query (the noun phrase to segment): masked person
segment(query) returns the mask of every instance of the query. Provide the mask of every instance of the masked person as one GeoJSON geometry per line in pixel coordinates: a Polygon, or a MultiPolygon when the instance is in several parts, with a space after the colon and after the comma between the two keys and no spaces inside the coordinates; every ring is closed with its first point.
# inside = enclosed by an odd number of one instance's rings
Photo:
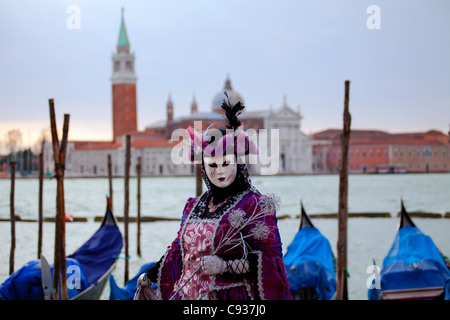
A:
{"type": "Polygon", "coordinates": [[[176,238],[153,268],[139,277],[135,300],[159,299],[194,300],[202,299],[225,300],[269,300],[290,299],[289,287],[284,263],[282,259],[282,246],[276,218],[276,211],[280,204],[279,197],[273,194],[263,196],[252,185],[245,162],[240,161],[245,155],[257,153],[257,148],[245,132],[238,117],[244,106],[239,102],[232,106],[225,98],[222,106],[228,123],[226,129],[212,129],[202,133],[196,132],[190,127],[187,132],[191,140],[190,149],[190,157],[193,162],[197,156],[202,162],[202,175],[208,190],[198,197],[188,199],[183,211],[181,225],[176,238]],[[156,290],[151,289],[152,283],[158,285],[156,290]]]}

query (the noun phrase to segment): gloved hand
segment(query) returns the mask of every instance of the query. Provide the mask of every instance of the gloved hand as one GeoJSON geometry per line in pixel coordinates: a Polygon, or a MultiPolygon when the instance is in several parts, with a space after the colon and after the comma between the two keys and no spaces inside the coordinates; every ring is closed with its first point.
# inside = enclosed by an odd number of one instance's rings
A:
{"type": "Polygon", "coordinates": [[[229,272],[233,274],[244,274],[250,272],[250,265],[247,259],[241,259],[225,261],[216,255],[211,255],[209,256],[204,256],[200,258],[202,268],[207,275],[212,275],[221,274],[225,272],[229,272]]]}
{"type": "Polygon", "coordinates": [[[227,267],[227,265],[225,261],[216,255],[211,255],[207,256],[204,256],[200,258],[199,258],[201,265],[202,268],[207,275],[213,275],[220,274],[226,271],[227,267]]]}
{"type": "Polygon", "coordinates": [[[140,287],[148,286],[152,287],[152,282],[148,279],[146,273],[142,273],[139,277],[137,281],[137,287],[142,286],[140,287]]]}
{"type": "Polygon", "coordinates": [[[139,277],[137,281],[137,289],[134,296],[133,300],[158,300],[157,296],[152,288],[152,283],[148,278],[145,272],[139,276],[139,277]]]}

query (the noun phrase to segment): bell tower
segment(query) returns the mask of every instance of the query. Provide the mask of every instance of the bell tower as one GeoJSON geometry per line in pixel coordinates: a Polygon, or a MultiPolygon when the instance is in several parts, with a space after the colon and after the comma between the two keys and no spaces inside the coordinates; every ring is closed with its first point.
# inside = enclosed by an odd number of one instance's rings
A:
{"type": "Polygon", "coordinates": [[[112,102],[113,124],[113,140],[130,132],[137,131],[137,114],[136,91],[136,86],[137,78],[135,74],[135,57],[133,53],[130,53],[130,46],[124,20],[124,10],[122,7],[122,12],[121,23],[118,40],[116,47],[116,52],[112,56],[112,67],[113,69],[111,78],[112,86],[112,102]]]}
{"type": "Polygon", "coordinates": [[[166,106],[167,116],[167,123],[171,122],[173,119],[174,112],[173,108],[173,104],[170,93],[168,99],[166,106]]]}
{"type": "Polygon", "coordinates": [[[191,104],[191,114],[194,114],[198,112],[198,106],[195,98],[195,94],[193,97],[193,100],[191,104]]]}

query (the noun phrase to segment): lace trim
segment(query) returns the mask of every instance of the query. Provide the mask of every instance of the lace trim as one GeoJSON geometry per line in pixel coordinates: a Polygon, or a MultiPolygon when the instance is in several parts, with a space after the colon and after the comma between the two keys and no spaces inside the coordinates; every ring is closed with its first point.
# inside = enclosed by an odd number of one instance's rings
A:
{"type": "Polygon", "coordinates": [[[240,282],[238,282],[227,285],[216,285],[212,286],[210,290],[213,291],[224,290],[241,286],[247,285],[248,284],[244,281],[240,282]]]}
{"type": "Polygon", "coordinates": [[[255,299],[252,294],[250,286],[247,280],[245,283],[245,284],[247,292],[251,300],[255,300],[255,299]]]}
{"type": "MultiPolygon", "coordinates": [[[[162,272],[167,256],[171,248],[169,247],[166,251],[162,259],[159,270],[158,269],[157,289],[157,293],[156,291],[157,298],[162,300],[161,282],[162,272]]],[[[184,223],[181,229],[179,243],[181,253],[181,257],[184,258],[184,250],[182,244],[182,236],[184,232],[186,226],[186,222],[197,204],[200,197],[195,200],[195,201],[194,205],[184,223]]],[[[177,281],[175,281],[174,284],[173,292],[174,292],[179,288],[176,284],[177,281]]],[[[184,263],[182,263],[181,275],[184,271],[184,263]]],[[[182,294],[182,290],[180,290],[179,294],[181,295],[182,294]]]]}
{"type": "Polygon", "coordinates": [[[215,285],[216,280],[216,276],[213,276],[212,279],[210,287],[209,295],[207,295],[213,299],[213,300],[217,300],[217,292],[220,290],[226,290],[232,288],[243,286],[245,286],[247,293],[251,300],[255,300],[251,292],[250,286],[246,280],[240,282],[234,283],[227,285],[215,285]]]}
{"type": "Polygon", "coordinates": [[[220,220],[227,213],[239,203],[245,195],[252,191],[256,193],[252,188],[243,191],[238,193],[229,198],[224,205],[216,211],[207,215],[203,214],[208,210],[208,202],[207,200],[210,193],[209,191],[205,191],[198,199],[191,211],[188,218],[191,221],[195,221],[194,219],[201,221],[212,221],[214,222],[220,220]]]}
{"type": "MultiPolygon", "coordinates": [[[[211,218],[213,219],[201,218],[197,217],[196,211],[197,207],[201,207],[200,212],[203,212],[203,208],[206,208],[206,200],[208,192],[209,191],[205,191],[200,197],[198,197],[186,219],[184,222],[180,232],[179,241],[181,256],[182,265],[181,274],[182,276],[184,273],[184,255],[185,257],[183,242],[183,237],[187,226],[190,222],[194,223],[199,222],[210,222],[215,223],[214,229],[213,240],[215,237],[216,232],[219,220],[221,219],[217,219],[211,218]]],[[[185,297],[182,289],[178,293],[183,301],[185,297]]],[[[179,286],[175,283],[178,281],[175,281],[174,288],[174,292],[178,290],[179,286]]]]}
{"type": "MultiPolygon", "coordinates": [[[[205,192],[199,197],[198,197],[191,210],[191,211],[186,219],[183,224],[179,237],[179,241],[181,256],[182,266],[181,271],[181,275],[185,274],[184,273],[184,256],[183,237],[187,224],[188,220],[189,222],[190,217],[199,203],[201,198],[207,193],[205,192]]],[[[175,279],[174,287],[173,291],[175,292],[180,288],[177,284],[178,278],[176,281],[175,279]]],[[[178,293],[182,299],[183,300],[185,300],[184,293],[183,295],[183,290],[179,290],[178,293]]]]}
{"type": "Polygon", "coordinates": [[[232,284],[224,286],[215,286],[210,289],[210,295],[209,295],[212,299],[213,300],[218,300],[217,297],[217,295],[218,291],[222,290],[226,290],[232,288],[244,286],[248,295],[250,299],[251,300],[255,300],[251,292],[251,290],[250,286],[246,280],[245,281],[232,284]]]}
{"type": "Polygon", "coordinates": [[[161,285],[162,269],[163,269],[166,258],[170,249],[167,249],[161,261],[161,263],[158,272],[157,282],[157,286],[156,295],[158,300],[163,300],[162,296],[161,285]]]}
{"type": "Polygon", "coordinates": [[[253,254],[257,254],[258,258],[258,262],[257,266],[258,266],[257,270],[258,274],[257,279],[258,290],[261,300],[265,300],[263,286],[262,267],[262,252],[258,250],[256,251],[252,251],[253,254]]]}

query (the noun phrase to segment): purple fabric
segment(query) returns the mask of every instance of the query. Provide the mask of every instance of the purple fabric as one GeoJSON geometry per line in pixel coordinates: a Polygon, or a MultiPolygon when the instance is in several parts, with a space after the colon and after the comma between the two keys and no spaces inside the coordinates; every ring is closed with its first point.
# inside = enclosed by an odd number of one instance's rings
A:
{"type": "MultiPolygon", "coordinates": [[[[249,247],[249,253],[258,255],[257,272],[236,275],[228,273],[217,275],[211,296],[217,299],[242,300],[248,299],[285,300],[291,299],[286,271],[282,256],[281,240],[275,215],[269,215],[261,218],[253,224],[243,228],[242,233],[249,247]],[[253,236],[245,237],[251,235],[256,223],[263,223],[270,232],[265,239],[257,239],[253,236]]],[[[169,299],[173,295],[174,285],[181,275],[183,270],[183,260],[181,246],[181,242],[184,223],[188,222],[190,214],[198,198],[189,198],[183,211],[182,221],[177,237],[168,248],[159,271],[158,287],[159,293],[164,300],[169,299]]],[[[229,215],[233,210],[242,209],[246,214],[247,218],[262,208],[257,204],[261,195],[250,191],[232,208],[222,215],[217,226],[214,243],[217,248],[223,236],[230,228],[229,215]]],[[[221,248],[216,254],[224,260],[239,259],[243,257],[244,253],[242,246],[238,246],[230,250],[230,245],[221,248]]],[[[173,299],[183,298],[178,294],[173,299]]]]}

